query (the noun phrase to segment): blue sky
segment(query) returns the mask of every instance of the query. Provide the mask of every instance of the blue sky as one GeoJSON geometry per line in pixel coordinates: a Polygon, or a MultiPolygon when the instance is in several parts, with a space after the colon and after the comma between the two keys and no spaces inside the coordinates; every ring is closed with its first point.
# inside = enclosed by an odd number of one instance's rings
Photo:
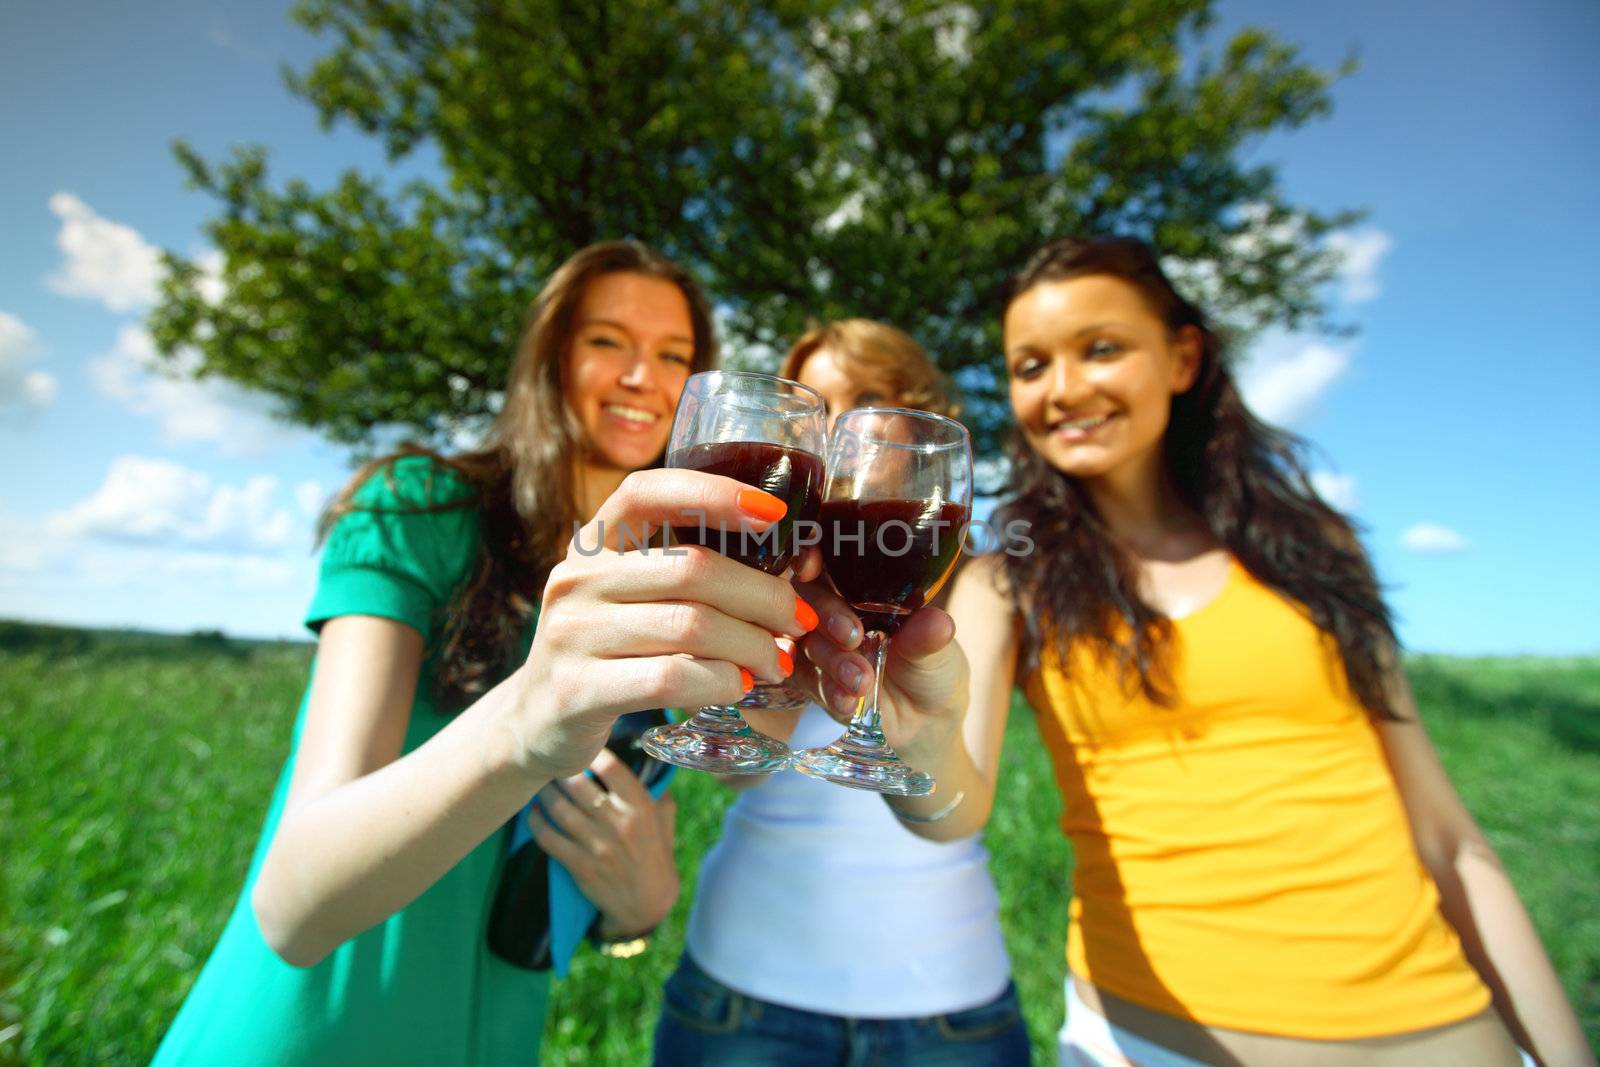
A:
{"type": "MultiPolygon", "coordinates": [[[[1304,5],[1228,0],[1218,7],[1220,31],[1263,24],[1330,67],[1354,51],[1361,69],[1338,84],[1331,118],[1255,146],[1251,158],[1279,163],[1291,197],[1317,208],[1366,207],[1370,217],[1343,237],[1350,268],[1332,292],[1340,317],[1361,329],[1352,340],[1269,334],[1250,353],[1241,374],[1253,405],[1316,442],[1321,482],[1362,520],[1409,646],[1426,651],[1567,653],[1600,650],[1600,572],[1589,556],[1600,537],[1600,348],[1588,318],[1600,302],[1600,209],[1591,190],[1600,167],[1600,135],[1584,116],[1600,92],[1592,51],[1600,41],[1600,7],[1586,0],[1499,6],[1435,2],[1304,5]]],[[[275,3],[13,3],[0,7],[0,298],[0,442],[12,459],[0,474],[0,616],[173,630],[215,627],[247,635],[295,634],[312,586],[311,514],[348,472],[346,456],[307,433],[273,422],[263,401],[217,384],[164,381],[145,370],[139,319],[156,278],[151,247],[204,253],[199,228],[211,204],[183,187],[167,145],[180,136],[214,159],[233,143],[269,144],[275,173],[324,183],[346,166],[384,167],[378,148],[350,132],[320,133],[311,110],[281,89],[279,63],[301,65],[320,50],[275,3]]]]}

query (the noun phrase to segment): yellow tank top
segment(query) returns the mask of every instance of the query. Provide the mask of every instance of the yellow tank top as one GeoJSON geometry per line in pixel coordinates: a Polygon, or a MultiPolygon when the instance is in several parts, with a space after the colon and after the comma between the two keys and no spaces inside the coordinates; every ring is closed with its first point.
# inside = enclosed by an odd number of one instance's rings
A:
{"type": "Polygon", "coordinates": [[[1480,1012],[1491,999],[1439,910],[1437,889],[1415,851],[1405,813],[1373,724],[1348,687],[1336,645],[1296,606],[1257,581],[1235,561],[1221,595],[1189,616],[1174,620],[1171,675],[1178,698],[1171,708],[1154,705],[1081,641],[1068,651],[1067,670],[1048,649],[1027,686],[1063,794],[1063,825],[1077,856],[1066,959],[1073,972],[1113,995],[1206,1025],[1312,1039],[1351,1039],[1403,1032],[1461,1020],[1480,1012]]]}

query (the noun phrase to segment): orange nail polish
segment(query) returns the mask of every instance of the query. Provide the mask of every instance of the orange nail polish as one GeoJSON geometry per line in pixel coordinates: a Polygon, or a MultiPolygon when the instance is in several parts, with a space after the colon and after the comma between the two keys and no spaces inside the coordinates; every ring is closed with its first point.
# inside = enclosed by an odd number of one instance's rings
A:
{"type": "Polygon", "coordinates": [[[785,650],[779,648],[777,652],[779,663],[784,677],[789,677],[794,672],[794,662],[792,656],[785,650]]]}
{"type": "Polygon", "coordinates": [[[756,489],[743,489],[738,492],[737,501],[739,509],[754,518],[763,521],[777,521],[787,513],[787,504],[775,496],[756,489]]]}
{"type": "Polygon", "coordinates": [[[795,614],[796,620],[804,631],[808,633],[817,627],[820,620],[814,609],[805,601],[797,595],[795,614]]]}
{"type": "Polygon", "coordinates": [[[754,679],[752,673],[748,669],[741,667],[740,672],[741,681],[744,692],[748,692],[754,687],[754,679]]]}

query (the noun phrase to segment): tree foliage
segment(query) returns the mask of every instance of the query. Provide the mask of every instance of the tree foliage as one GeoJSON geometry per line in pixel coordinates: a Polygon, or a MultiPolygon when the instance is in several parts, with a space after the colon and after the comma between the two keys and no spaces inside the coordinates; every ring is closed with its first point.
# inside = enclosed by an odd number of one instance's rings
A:
{"type": "Polygon", "coordinates": [[[826,0],[301,0],[295,17],[331,43],[326,55],[287,79],[327,126],[346,122],[381,140],[391,161],[430,147],[442,164],[438,181],[397,184],[350,170],[331,189],[272,180],[261,147],[210,163],[180,143],[176,152],[191,182],[219,202],[207,232],[225,262],[220,297],[197,263],[175,255],[151,329],[164,352],[198,349],[198,368],[274,394],[286,416],[356,445],[391,427],[437,441],[493,411],[525,306],[548,272],[577,247],[606,237],[636,236],[695,266],[718,304],[735,358],[768,360],[811,321],[854,314],[892,321],[921,339],[967,390],[969,422],[987,447],[1004,420],[998,401],[997,299],[1006,278],[1044,239],[1069,233],[1131,233],[1154,241],[1203,300],[1237,328],[1320,320],[1320,288],[1336,265],[1319,238],[1352,216],[1319,214],[1286,202],[1272,165],[1246,162],[1258,140],[1326,113],[1332,78],[1262,30],[1213,41],[1207,0],[1006,0],[983,4],[826,0]]]}

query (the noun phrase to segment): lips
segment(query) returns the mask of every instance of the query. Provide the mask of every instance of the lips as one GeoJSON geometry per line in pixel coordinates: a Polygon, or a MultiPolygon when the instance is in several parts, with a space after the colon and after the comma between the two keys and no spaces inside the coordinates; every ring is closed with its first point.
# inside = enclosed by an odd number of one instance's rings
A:
{"type": "Polygon", "coordinates": [[[653,427],[661,418],[660,414],[646,409],[620,404],[602,404],[602,412],[613,419],[633,428],[642,429],[653,427]]]}
{"type": "Polygon", "coordinates": [[[1049,434],[1068,440],[1079,440],[1087,437],[1105,425],[1115,417],[1115,413],[1105,413],[1096,415],[1082,416],[1072,419],[1058,421],[1048,427],[1049,434]]]}

